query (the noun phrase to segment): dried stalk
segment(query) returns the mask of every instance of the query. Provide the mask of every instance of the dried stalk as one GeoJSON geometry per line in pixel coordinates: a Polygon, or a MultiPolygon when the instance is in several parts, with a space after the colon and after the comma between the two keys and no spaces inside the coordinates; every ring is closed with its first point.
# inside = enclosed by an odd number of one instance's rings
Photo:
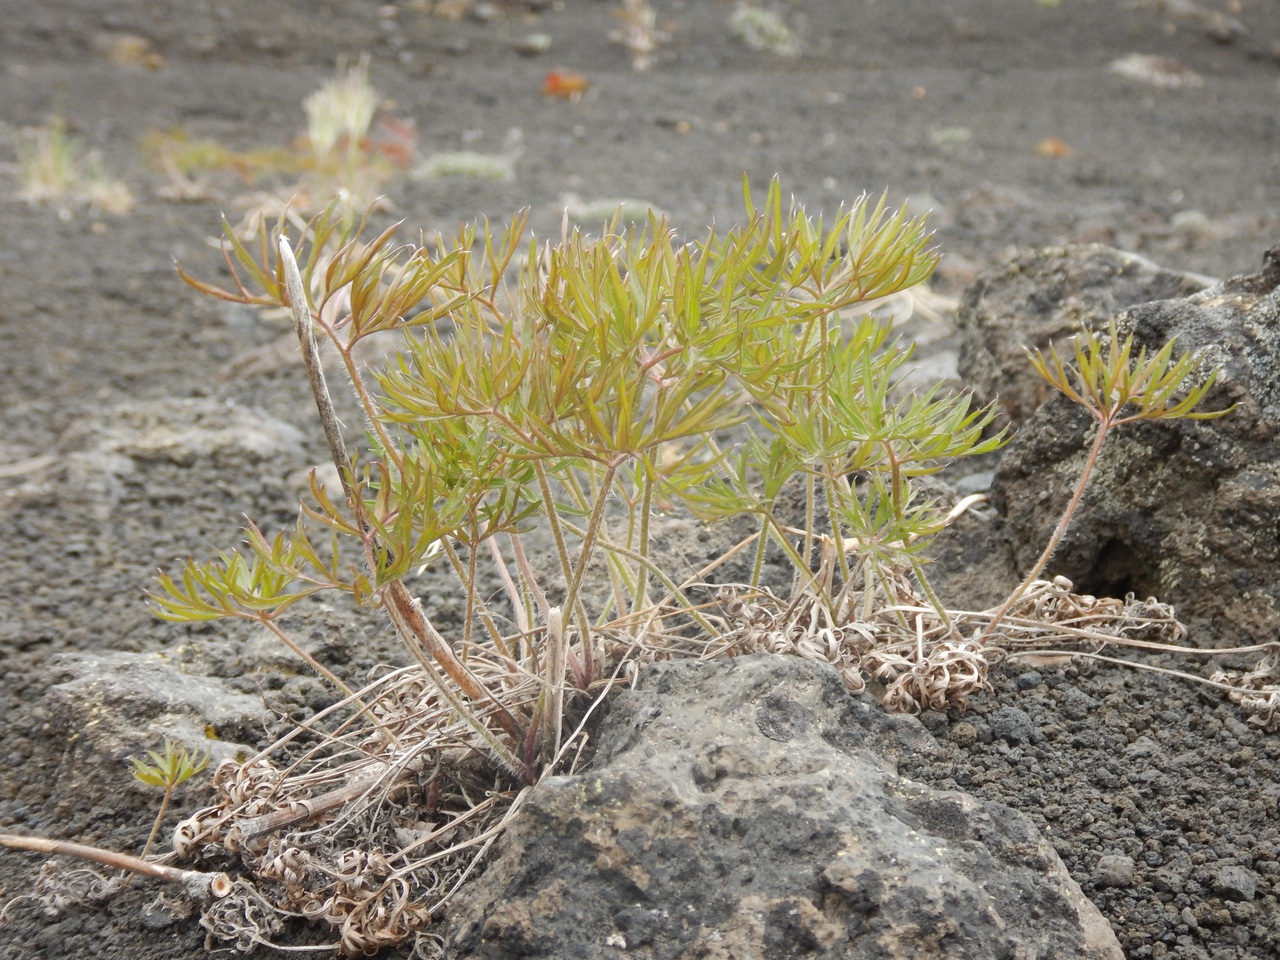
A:
{"type": "Polygon", "coordinates": [[[187,896],[203,903],[228,897],[233,889],[232,880],[224,873],[211,873],[182,869],[95,847],[40,837],[0,834],[0,845],[13,849],[68,856],[151,877],[179,885],[187,896]]]}

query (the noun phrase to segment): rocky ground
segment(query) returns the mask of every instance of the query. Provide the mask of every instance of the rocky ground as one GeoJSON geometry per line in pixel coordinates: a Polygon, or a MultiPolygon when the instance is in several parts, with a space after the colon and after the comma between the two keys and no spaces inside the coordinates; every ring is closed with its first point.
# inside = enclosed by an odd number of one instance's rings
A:
{"type": "MultiPolygon", "coordinates": [[[[270,349],[285,330],[277,321],[199,299],[177,279],[171,261],[216,277],[218,213],[240,219],[259,185],[221,174],[185,203],[172,199],[175,182],[143,160],[147,132],[179,129],[239,151],[285,146],[303,129],[302,100],[333,72],[337,57],[366,54],[389,115],[415,122],[419,155],[470,149],[508,162],[510,180],[393,178],[384,191],[411,229],[449,231],[478,216],[500,223],[526,205],[541,236],[557,234],[564,209],[629,198],[656,206],[690,234],[739,216],[742,173],[761,186],[773,174],[814,211],[870,191],[930,211],[945,258],[932,289],[947,298],[1018,251],[1068,241],[1099,241],[1145,254],[1169,267],[1214,276],[1253,271],[1280,234],[1280,6],[1275,1],[965,0],[809,0],[775,7],[795,33],[794,55],[753,50],[729,31],[729,2],[653,3],[667,38],[642,74],[616,42],[618,3],[290,3],[286,1],[6,4],[0,37],[5,161],[22,132],[58,111],[135,195],[129,213],[24,205],[11,167],[0,209],[0,673],[0,828],[138,850],[158,801],[133,783],[123,757],[155,744],[142,732],[129,742],[127,708],[88,710],[50,689],[127,652],[151,652],[194,673],[217,675],[287,712],[323,703],[323,691],[234,629],[179,629],[152,619],[141,602],[157,566],[227,545],[242,512],[268,524],[288,522],[297,506],[291,478],[323,456],[302,375],[270,349]],[[581,73],[587,88],[576,100],[542,95],[550,71],[581,73]],[[1134,53],[1169,58],[1162,63],[1113,64],[1134,53]]],[[[1081,677],[1051,668],[1007,674],[963,716],[924,715],[937,747],[902,762],[904,775],[1011,805],[1032,817],[1133,957],[1258,958],[1280,956],[1280,739],[1249,728],[1219,695],[1170,678],[1116,668],[1081,677]]],[[[5,911],[0,956],[158,960],[196,955],[203,936],[193,919],[143,909],[155,895],[141,884],[102,904],[50,918],[23,901],[5,911]]],[[[314,641],[352,676],[399,654],[348,616],[314,612],[314,641]]],[[[0,854],[0,902],[26,893],[40,857],[0,854]]],[[[928,358],[946,372],[954,344],[945,301],[938,324],[921,328],[928,358]]],[[[268,729],[218,730],[228,740],[264,742],[268,729]]],[[[179,794],[179,809],[200,801],[193,789],[179,794]]]]}

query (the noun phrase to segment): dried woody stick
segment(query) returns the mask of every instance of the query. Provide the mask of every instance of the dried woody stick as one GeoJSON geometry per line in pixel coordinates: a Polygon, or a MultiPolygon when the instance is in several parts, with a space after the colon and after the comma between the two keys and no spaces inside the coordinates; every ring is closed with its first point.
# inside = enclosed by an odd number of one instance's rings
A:
{"type": "Polygon", "coordinates": [[[162,880],[179,885],[188,897],[203,902],[225,898],[233,892],[233,883],[225,872],[211,873],[177,868],[96,847],[38,837],[4,834],[0,834],[0,846],[49,854],[70,856],[162,880]]]}

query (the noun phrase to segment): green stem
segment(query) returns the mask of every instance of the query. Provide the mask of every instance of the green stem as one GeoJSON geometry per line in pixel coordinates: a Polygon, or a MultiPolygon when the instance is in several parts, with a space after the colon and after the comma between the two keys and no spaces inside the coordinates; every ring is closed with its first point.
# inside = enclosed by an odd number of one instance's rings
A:
{"type": "MultiPolygon", "coordinates": [[[[534,459],[534,465],[544,503],[547,520],[552,531],[566,584],[571,584],[576,574],[564,537],[564,530],[567,525],[560,516],[553,499],[550,483],[541,459],[534,459]]],[[[585,607],[580,601],[576,601],[576,606],[570,606],[570,601],[567,596],[564,608],[570,611],[570,615],[576,617],[585,642],[589,625],[585,607]]]]}
{"type": "Polygon", "coordinates": [[[509,657],[511,653],[489,611],[479,600],[475,587],[476,577],[477,553],[479,538],[473,529],[469,552],[468,563],[464,566],[449,537],[444,537],[438,540],[456,575],[466,592],[467,604],[462,642],[463,658],[464,662],[470,646],[474,621],[477,616],[484,625],[491,640],[500,652],[509,657]]]}
{"type": "MultiPolygon", "coordinates": [[[[627,608],[625,597],[634,595],[635,585],[631,572],[621,560],[611,552],[608,556],[607,570],[613,595],[613,607],[620,617],[627,608]]],[[[566,481],[565,485],[583,512],[589,512],[591,500],[582,489],[576,478],[571,475],[566,481]]],[[[632,543],[634,522],[634,500],[628,500],[629,511],[628,528],[628,545],[632,543]]],[[[607,518],[602,518],[599,538],[602,542],[611,540],[607,518]]],[[[600,612],[601,623],[608,619],[608,607],[600,612]]]]}
{"type": "Polygon", "coordinates": [[[541,494],[549,526],[552,532],[563,574],[566,584],[572,579],[573,567],[564,536],[564,527],[556,507],[549,480],[541,459],[535,459],[533,463],[541,494]]]}
{"type": "MultiPolygon", "coordinates": [[[[750,584],[753,590],[758,589],[763,567],[766,557],[768,537],[768,532],[770,528],[770,521],[767,513],[762,517],[761,528],[757,540],[750,584]]],[[[808,546],[808,551],[811,551],[811,541],[808,546]]]]}
{"type": "Polygon", "coordinates": [[[962,643],[964,639],[955,626],[950,615],[933,588],[924,571],[924,566],[916,555],[910,554],[909,561],[919,586],[932,608],[953,638],[962,643]]]}
{"type": "Polygon", "coordinates": [[[807,575],[808,583],[797,583],[797,597],[801,591],[810,590],[817,584],[817,576],[811,571],[799,553],[788,539],[785,530],[770,510],[765,512],[766,524],[773,530],[774,541],[781,547],[800,577],[807,575]]]}
{"type": "MultiPolygon", "coordinates": [[[[712,635],[715,631],[712,624],[699,614],[693,601],[687,597],[680,586],[647,557],[642,557],[639,553],[624,546],[601,538],[597,544],[610,553],[614,553],[634,561],[644,568],[668,590],[670,596],[659,602],[658,606],[665,604],[668,598],[674,600],[706,631],[712,635]]],[[[574,526],[566,523],[567,527],[578,536],[585,533],[574,526]]]]}
{"type": "Polygon", "coordinates": [[[174,784],[167,784],[162,801],[151,830],[140,856],[141,859],[145,860],[159,832],[174,788],[174,784]]]}
{"type": "Polygon", "coordinates": [[[1098,460],[1107,435],[1115,424],[1114,413],[1108,412],[1101,415],[1094,413],[1098,420],[1098,428],[1070,500],[1040,557],[1027,576],[1003,603],[978,639],[979,645],[987,645],[1001,622],[1012,607],[1041,575],[1063,539],[1075,512],[1080,503],[1098,460]]]}
{"type": "MultiPolygon", "coordinates": [[[[814,475],[806,470],[805,475],[805,534],[803,552],[806,568],[810,564],[812,557],[813,545],[815,533],[816,497],[815,487],[816,483],[814,475]]],[[[829,503],[828,507],[829,511],[834,511],[834,505],[829,503]]]]}
{"type": "Polygon", "coordinates": [[[837,562],[840,572],[842,586],[849,581],[850,573],[839,517],[838,507],[841,499],[856,497],[845,475],[833,475],[829,472],[825,477],[826,482],[829,517],[836,545],[837,562]]]}
{"type": "MultiPolygon", "coordinates": [[[[580,606],[578,599],[585,571],[590,561],[618,466],[617,462],[609,462],[606,467],[583,540],[579,558],[574,570],[566,597],[565,608],[572,611],[580,606]]],[[[579,619],[579,628],[582,635],[582,665],[588,684],[594,677],[593,653],[590,625],[583,610],[579,619]]]]}
{"type": "Polygon", "coordinates": [[[652,508],[653,481],[646,475],[642,482],[643,489],[640,506],[639,555],[643,558],[637,571],[638,582],[634,591],[631,611],[633,622],[638,623],[638,613],[648,608],[648,586],[649,582],[648,563],[650,544],[650,519],[652,508]]]}

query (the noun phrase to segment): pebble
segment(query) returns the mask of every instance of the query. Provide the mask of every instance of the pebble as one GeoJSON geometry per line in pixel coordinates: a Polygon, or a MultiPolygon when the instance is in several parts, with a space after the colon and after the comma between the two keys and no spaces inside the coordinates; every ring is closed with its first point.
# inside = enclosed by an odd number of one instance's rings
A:
{"type": "Polygon", "coordinates": [[[1095,872],[1098,884],[1105,887],[1118,887],[1125,888],[1132,887],[1134,883],[1136,867],[1135,861],[1127,855],[1104,855],[1098,861],[1095,872]]]}
{"type": "Polygon", "coordinates": [[[1074,687],[1067,687],[1062,698],[1062,713],[1069,720],[1078,721],[1086,719],[1098,705],[1096,700],[1074,687]]]}
{"type": "Polygon", "coordinates": [[[921,713],[919,718],[924,727],[932,734],[936,737],[944,735],[947,731],[949,726],[949,720],[945,714],[937,711],[927,710],[921,713]]]}
{"type": "Polygon", "coordinates": [[[548,52],[551,48],[553,40],[550,35],[542,33],[533,33],[520,38],[514,45],[514,49],[519,53],[525,56],[537,56],[548,52]]]}
{"type": "Polygon", "coordinates": [[[1159,746],[1149,737],[1144,735],[1139,737],[1125,748],[1125,754],[1130,757],[1135,758],[1145,758],[1157,755],[1161,752],[1159,746]]]}
{"type": "Polygon", "coordinates": [[[1015,682],[1019,690],[1032,690],[1039,686],[1043,681],[1043,676],[1037,671],[1031,670],[1018,675],[1015,682]]]}
{"type": "Polygon", "coordinates": [[[1029,742],[1034,738],[1035,726],[1029,715],[1023,710],[1013,707],[1003,707],[991,714],[990,725],[993,736],[1011,745],[1016,745],[1029,742]]]}
{"type": "Polygon", "coordinates": [[[1240,901],[1252,901],[1256,895],[1257,885],[1257,880],[1253,873],[1245,868],[1237,865],[1228,865],[1219,869],[1214,875],[1212,881],[1213,889],[1218,893],[1230,899],[1240,901]]]}
{"type": "Polygon", "coordinates": [[[179,919],[165,904],[157,902],[150,904],[142,909],[140,913],[140,921],[143,928],[152,931],[161,930],[171,926],[179,919]]]}

